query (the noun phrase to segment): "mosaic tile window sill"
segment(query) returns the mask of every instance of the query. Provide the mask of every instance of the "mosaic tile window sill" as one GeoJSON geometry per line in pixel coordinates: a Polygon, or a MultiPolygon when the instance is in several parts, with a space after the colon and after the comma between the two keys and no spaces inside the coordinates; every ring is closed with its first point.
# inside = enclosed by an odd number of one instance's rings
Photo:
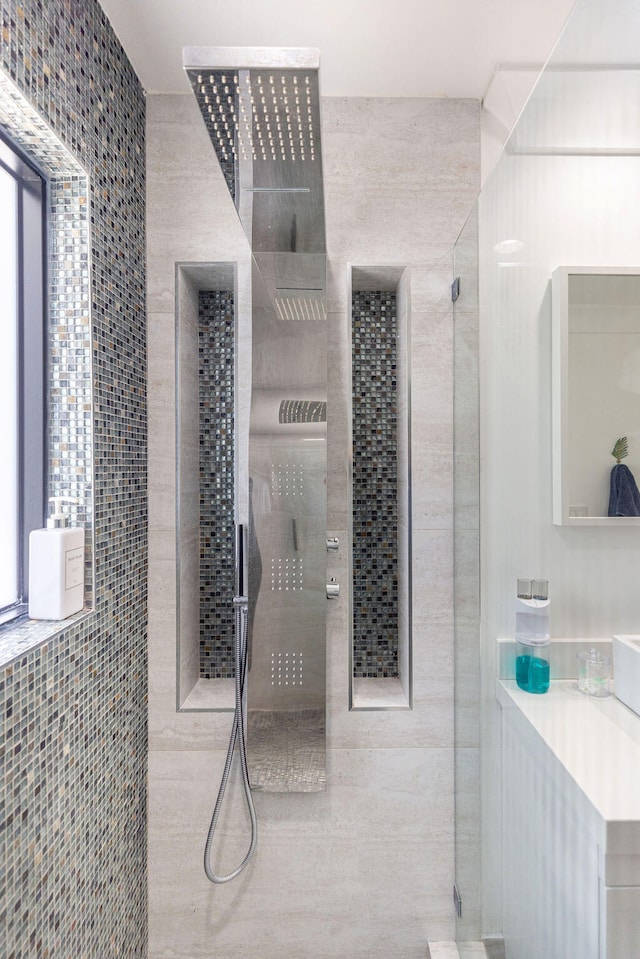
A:
{"type": "Polygon", "coordinates": [[[0,670],[34,649],[80,623],[87,621],[96,614],[94,609],[85,609],[61,621],[39,621],[31,620],[26,617],[0,627],[0,670]]]}

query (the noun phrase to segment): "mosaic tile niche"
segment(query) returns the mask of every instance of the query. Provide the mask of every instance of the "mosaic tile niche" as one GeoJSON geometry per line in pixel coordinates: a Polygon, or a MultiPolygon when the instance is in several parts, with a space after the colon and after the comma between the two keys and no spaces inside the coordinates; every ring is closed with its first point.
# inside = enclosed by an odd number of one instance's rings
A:
{"type": "Polygon", "coordinates": [[[395,293],[380,291],[352,293],[352,427],[353,462],[352,505],[353,623],[353,675],[357,678],[385,678],[398,676],[398,477],[397,444],[398,419],[397,384],[397,321],[395,293]]]}
{"type": "MultiPolygon", "coordinates": [[[[140,85],[97,1],[87,0],[0,0],[0,70],[20,95],[0,119],[6,131],[34,152],[41,148],[43,128],[54,135],[82,169],[76,178],[70,169],[50,193],[59,213],[50,220],[50,242],[54,256],[65,262],[65,275],[52,276],[50,295],[51,369],[50,410],[50,483],[68,482],[70,476],[94,511],[93,614],[43,642],[27,623],[15,648],[0,634],[0,760],[2,764],[0,842],[5,870],[0,908],[1,954],[8,959],[123,957],[141,959],[146,955],[146,578],[147,558],[144,98],[140,85]],[[78,226],[89,222],[88,245],[78,226]]],[[[50,170],[59,162],[52,154],[50,170]]]]}
{"type": "Polygon", "coordinates": [[[235,326],[233,293],[226,291],[200,291],[198,301],[199,325],[199,474],[200,506],[200,677],[204,679],[234,678],[233,600],[235,583],[234,535],[234,384],[235,326]]]}

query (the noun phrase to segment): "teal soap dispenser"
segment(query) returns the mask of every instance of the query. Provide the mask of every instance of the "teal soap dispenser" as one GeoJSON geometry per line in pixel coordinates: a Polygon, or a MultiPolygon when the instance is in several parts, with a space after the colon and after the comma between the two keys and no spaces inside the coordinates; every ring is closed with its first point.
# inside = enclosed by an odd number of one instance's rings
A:
{"type": "Polygon", "coordinates": [[[548,580],[525,580],[519,579],[517,583],[515,636],[516,642],[516,652],[515,667],[517,685],[525,691],[536,694],[546,693],[549,689],[550,677],[550,640],[548,580]]]}

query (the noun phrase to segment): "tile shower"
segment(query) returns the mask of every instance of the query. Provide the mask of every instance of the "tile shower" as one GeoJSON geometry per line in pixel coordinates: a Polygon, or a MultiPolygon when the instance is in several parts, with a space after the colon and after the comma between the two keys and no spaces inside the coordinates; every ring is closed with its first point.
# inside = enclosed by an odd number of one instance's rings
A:
{"type": "MultiPolygon", "coordinates": [[[[87,302],[79,292],[90,261],[85,246],[73,262],[73,247],[78,245],[78,203],[87,211],[71,178],[66,183],[69,199],[54,236],[75,272],[51,292],[55,383],[51,419],[61,430],[50,446],[52,484],[75,474],[89,519],[93,513],[95,552],[94,614],[33,648],[41,629],[23,628],[1,636],[3,661],[0,671],[0,714],[2,718],[3,790],[0,843],[6,866],[1,924],[4,955],[11,959],[69,955],[79,959],[107,956],[146,956],[146,781],[146,561],[147,557],[146,434],[144,128],[145,106],[141,87],[98,3],[69,0],[2,0],[0,67],[88,173],[90,189],[92,341],[87,323],[87,302]],[[93,415],[86,386],[75,387],[74,357],[63,344],[82,351],[81,367],[92,365],[93,415]],[[86,476],[93,471],[94,483],[87,487],[86,476]]],[[[12,129],[21,124],[18,114],[7,121],[12,129]]],[[[29,135],[38,144],[37,124],[29,135]]]]}
{"type": "MultiPolygon", "coordinates": [[[[328,556],[329,574],[342,583],[342,597],[328,608],[328,790],[311,796],[255,794],[261,834],[257,854],[240,886],[211,889],[202,872],[202,848],[227,745],[232,715],[215,708],[176,710],[176,623],[182,610],[172,589],[176,567],[174,424],[169,412],[175,400],[175,264],[238,263],[237,315],[247,316],[248,248],[196,104],[178,96],[147,97],[150,416],[150,792],[149,819],[150,959],[207,957],[213,947],[225,959],[245,950],[249,935],[256,954],[267,959],[285,954],[358,957],[423,956],[425,938],[453,939],[451,888],[453,881],[453,532],[451,518],[452,422],[452,327],[449,265],[440,258],[452,245],[478,190],[478,104],[467,101],[323,100],[323,145],[328,247],[329,402],[327,407],[329,535],[339,536],[341,548],[328,556]],[[349,709],[349,453],[351,305],[347,277],[350,264],[394,264],[393,275],[410,274],[413,466],[414,686],[413,709],[383,710],[349,709]],[[391,196],[378,171],[387,150],[404,165],[391,196]]],[[[224,833],[224,855],[242,858],[248,841],[239,805],[231,804],[224,833]]]]}

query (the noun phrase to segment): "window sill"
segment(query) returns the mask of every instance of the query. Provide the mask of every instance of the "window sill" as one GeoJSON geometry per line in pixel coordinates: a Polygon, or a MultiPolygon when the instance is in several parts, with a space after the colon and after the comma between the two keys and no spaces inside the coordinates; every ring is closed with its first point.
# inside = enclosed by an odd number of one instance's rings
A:
{"type": "Polygon", "coordinates": [[[90,608],[86,608],[62,621],[38,621],[30,619],[25,615],[0,627],[0,668],[4,668],[31,651],[71,628],[88,619],[96,612],[90,608]]]}

